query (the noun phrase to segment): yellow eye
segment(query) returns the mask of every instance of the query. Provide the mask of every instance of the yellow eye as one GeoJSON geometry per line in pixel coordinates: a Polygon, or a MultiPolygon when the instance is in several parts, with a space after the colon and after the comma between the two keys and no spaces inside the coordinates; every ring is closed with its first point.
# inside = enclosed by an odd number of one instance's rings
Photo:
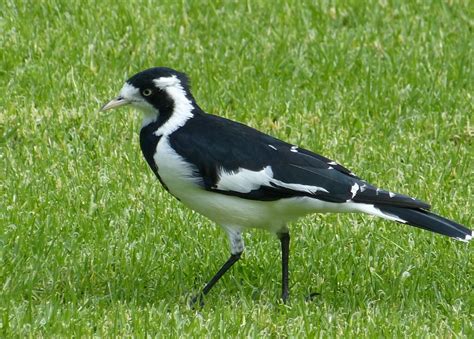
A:
{"type": "Polygon", "coordinates": [[[152,94],[152,90],[150,89],[147,89],[143,90],[142,94],[145,96],[150,96],[152,94]]]}

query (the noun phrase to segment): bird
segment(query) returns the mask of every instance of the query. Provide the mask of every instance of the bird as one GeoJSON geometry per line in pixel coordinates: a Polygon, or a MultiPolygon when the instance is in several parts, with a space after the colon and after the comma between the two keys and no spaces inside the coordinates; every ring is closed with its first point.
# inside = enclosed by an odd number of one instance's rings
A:
{"type": "Polygon", "coordinates": [[[430,204],[409,196],[378,188],[364,180],[337,162],[308,150],[278,139],[241,123],[218,116],[206,113],[197,103],[191,92],[190,81],[186,74],[167,67],[154,67],[140,72],[127,79],[117,96],[102,107],[101,112],[128,105],[142,112],[143,119],[140,131],[140,146],[145,160],[164,188],[184,205],[220,225],[227,234],[230,246],[230,257],[212,277],[198,294],[191,298],[190,305],[203,304],[203,299],[224,274],[240,259],[244,250],[243,232],[250,228],[264,229],[278,236],[281,247],[281,300],[287,304],[289,297],[289,248],[290,240],[289,223],[309,214],[318,213],[363,213],[420,228],[466,242],[471,241],[473,233],[469,228],[429,211],[430,204]]]}

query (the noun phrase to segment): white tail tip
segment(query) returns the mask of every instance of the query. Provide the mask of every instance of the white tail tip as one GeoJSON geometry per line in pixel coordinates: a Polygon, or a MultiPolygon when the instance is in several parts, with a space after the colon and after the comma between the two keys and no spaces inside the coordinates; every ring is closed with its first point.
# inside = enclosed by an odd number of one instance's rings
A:
{"type": "Polygon", "coordinates": [[[464,240],[463,238],[459,238],[459,237],[455,239],[465,242],[468,242],[472,240],[473,236],[473,232],[471,232],[470,236],[469,234],[464,237],[464,240]]]}

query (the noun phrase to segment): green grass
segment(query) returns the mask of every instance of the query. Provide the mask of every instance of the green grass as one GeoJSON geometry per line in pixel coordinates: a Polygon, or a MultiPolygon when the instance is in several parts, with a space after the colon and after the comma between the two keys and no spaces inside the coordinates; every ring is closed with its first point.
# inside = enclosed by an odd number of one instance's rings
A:
{"type": "Polygon", "coordinates": [[[190,310],[185,301],[203,285],[229,255],[225,234],[208,220],[186,209],[162,189],[140,154],[138,139],[140,116],[127,108],[107,114],[98,113],[99,106],[117,94],[126,77],[153,65],[169,66],[186,72],[192,77],[195,96],[204,110],[237,120],[337,160],[374,184],[431,202],[435,211],[473,228],[474,132],[473,21],[474,13],[469,1],[349,1],[344,4],[276,1],[164,1],[143,3],[136,1],[0,1],[0,336],[111,336],[118,335],[203,336],[383,336],[474,337],[474,247],[410,227],[360,215],[313,215],[293,225],[290,264],[291,304],[279,304],[280,285],[279,243],[273,236],[259,231],[247,232],[245,256],[207,297],[204,309],[190,310]],[[304,298],[312,291],[322,294],[309,303],[304,298]]]}

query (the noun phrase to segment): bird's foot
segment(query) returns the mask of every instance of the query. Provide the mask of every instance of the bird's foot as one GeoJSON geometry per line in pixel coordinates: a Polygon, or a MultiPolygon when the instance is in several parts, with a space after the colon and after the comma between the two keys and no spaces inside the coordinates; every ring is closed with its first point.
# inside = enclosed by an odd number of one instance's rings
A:
{"type": "Polygon", "coordinates": [[[312,292],[307,296],[305,297],[305,301],[308,302],[310,302],[317,298],[316,297],[321,295],[321,293],[317,292],[312,292]]]}
{"type": "Polygon", "coordinates": [[[204,307],[204,295],[201,293],[199,293],[191,298],[188,304],[191,309],[195,309],[204,307]]]}
{"type": "Polygon", "coordinates": [[[283,293],[281,297],[281,299],[283,303],[283,304],[288,305],[289,303],[289,293],[283,293]]]}

